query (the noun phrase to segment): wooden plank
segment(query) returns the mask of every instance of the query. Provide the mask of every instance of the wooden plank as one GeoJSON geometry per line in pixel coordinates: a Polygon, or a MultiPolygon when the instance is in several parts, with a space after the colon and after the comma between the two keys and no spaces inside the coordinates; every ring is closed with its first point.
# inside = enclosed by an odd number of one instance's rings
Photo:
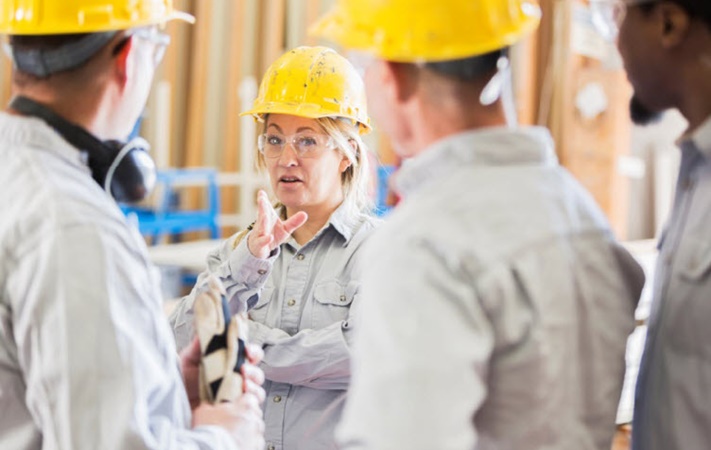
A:
{"type": "Polygon", "coordinates": [[[12,95],[12,88],[13,66],[12,60],[8,57],[3,57],[0,63],[0,100],[3,105],[7,105],[12,95]]]}
{"type": "Polygon", "coordinates": [[[538,112],[539,86],[539,82],[536,69],[538,58],[538,34],[536,33],[519,44],[515,46],[512,53],[514,93],[516,103],[519,122],[524,125],[533,125],[536,121],[536,116],[538,112]]]}
{"type": "Polygon", "coordinates": [[[190,81],[187,114],[185,167],[191,167],[201,166],[203,162],[203,148],[204,124],[206,109],[209,53],[210,43],[209,39],[212,15],[213,0],[198,0],[196,4],[195,14],[197,19],[194,29],[194,37],[192,41],[192,57],[190,63],[190,81]]]}
{"type": "MultiPolygon", "coordinates": [[[[240,137],[239,116],[240,111],[239,86],[244,75],[243,66],[243,58],[246,45],[253,45],[253,41],[245,39],[245,29],[241,26],[231,26],[229,31],[227,66],[226,109],[222,127],[225,133],[221,171],[232,172],[241,171],[239,154],[240,150],[240,137]]],[[[239,211],[238,190],[235,186],[221,187],[221,214],[233,214],[239,211]]],[[[229,21],[234,24],[240,24],[253,18],[248,17],[248,5],[246,0],[232,0],[229,21]]],[[[225,235],[229,235],[237,230],[232,227],[228,227],[222,231],[225,235]]]]}
{"type": "Polygon", "coordinates": [[[264,33],[263,40],[259,78],[266,70],[285,50],[286,0],[262,0],[263,8],[262,27],[264,33]]]}
{"type": "MultiPolygon", "coordinates": [[[[574,53],[572,44],[573,28],[582,24],[573,24],[573,10],[577,2],[570,2],[564,4],[565,27],[562,39],[555,39],[559,47],[555,52],[559,58],[556,73],[562,76],[562,80],[556,82],[558,100],[555,104],[552,127],[561,161],[592,195],[607,216],[616,235],[623,240],[627,234],[627,213],[629,205],[629,180],[618,171],[618,162],[621,156],[629,153],[631,141],[631,126],[627,112],[631,90],[625,78],[622,68],[608,69],[602,61],[580,54],[574,53]],[[578,98],[587,88],[601,91],[607,101],[606,109],[595,116],[587,116],[578,103],[578,98]]],[[[583,100],[583,106],[589,102],[583,100]]]]}
{"type": "Polygon", "coordinates": [[[305,20],[306,24],[305,29],[305,33],[303,37],[303,41],[304,45],[314,46],[318,44],[317,38],[308,35],[308,29],[320,16],[324,11],[321,0],[303,0],[302,3],[305,3],[305,20]]]}

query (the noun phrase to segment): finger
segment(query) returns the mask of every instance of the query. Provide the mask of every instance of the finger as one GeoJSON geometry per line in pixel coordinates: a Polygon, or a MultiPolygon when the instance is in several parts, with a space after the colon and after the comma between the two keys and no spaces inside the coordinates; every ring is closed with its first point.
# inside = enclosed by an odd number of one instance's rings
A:
{"type": "Polygon", "coordinates": [[[253,239],[253,246],[258,249],[265,248],[265,247],[269,248],[270,245],[273,240],[273,236],[270,234],[265,234],[259,235],[258,233],[253,239]]]}
{"type": "Polygon", "coordinates": [[[251,392],[246,392],[239,398],[238,402],[248,411],[255,411],[261,413],[261,402],[259,396],[251,392]]]}
{"type": "Polygon", "coordinates": [[[257,220],[256,218],[254,229],[255,234],[260,235],[264,234],[268,224],[267,223],[268,219],[267,217],[267,213],[264,209],[263,203],[260,196],[258,198],[257,220]]]}
{"type": "Polygon", "coordinates": [[[265,378],[264,373],[261,369],[251,364],[244,364],[242,367],[242,374],[245,378],[250,380],[259,385],[263,384],[265,378]]]}
{"type": "Polygon", "coordinates": [[[251,364],[256,365],[260,363],[264,356],[264,352],[261,346],[254,344],[248,344],[246,347],[246,352],[249,360],[251,364]]]}
{"type": "Polygon", "coordinates": [[[295,214],[283,222],[283,227],[285,232],[290,235],[297,229],[307,222],[308,216],[306,212],[300,211],[295,214]]]}
{"type": "Polygon", "coordinates": [[[270,203],[267,194],[262,190],[261,190],[258,197],[258,201],[259,205],[260,213],[263,213],[265,229],[263,230],[267,233],[271,233],[274,226],[278,217],[276,213],[270,203]]]}
{"type": "Polygon", "coordinates": [[[249,393],[255,395],[259,401],[260,404],[262,404],[266,398],[266,393],[264,389],[258,384],[249,379],[245,379],[245,386],[244,393],[249,393]]]}
{"type": "Polygon", "coordinates": [[[194,365],[198,365],[201,360],[201,353],[199,340],[197,335],[190,344],[180,352],[180,357],[183,362],[187,364],[194,365]]]}

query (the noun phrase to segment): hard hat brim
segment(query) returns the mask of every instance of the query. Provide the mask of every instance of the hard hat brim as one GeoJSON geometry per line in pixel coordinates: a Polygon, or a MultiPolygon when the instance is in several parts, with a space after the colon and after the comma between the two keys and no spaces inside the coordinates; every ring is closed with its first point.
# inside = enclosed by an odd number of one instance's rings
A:
{"type": "Polygon", "coordinates": [[[257,109],[250,109],[239,114],[240,117],[251,116],[256,120],[262,122],[263,120],[263,116],[270,114],[279,114],[288,115],[310,119],[317,119],[330,117],[335,118],[342,118],[352,120],[358,124],[359,134],[363,135],[368,134],[372,131],[372,127],[369,123],[365,123],[352,117],[341,116],[330,113],[320,113],[313,111],[306,112],[303,108],[300,110],[291,106],[287,106],[277,103],[273,103],[266,107],[262,107],[257,109]]]}

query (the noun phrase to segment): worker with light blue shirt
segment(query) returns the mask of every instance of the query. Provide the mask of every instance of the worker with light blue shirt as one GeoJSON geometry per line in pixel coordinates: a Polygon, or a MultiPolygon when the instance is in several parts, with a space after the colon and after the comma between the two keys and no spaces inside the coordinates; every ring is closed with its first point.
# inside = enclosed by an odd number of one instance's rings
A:
{"type": "Polygon", "coordinates": [[[632,432],[632,449],[637,450],[707,450],[711,445],[711,288],[711,4],[708,0],[626,1],[612,5],[600,0],[595,0],[594,5],[600,19],[595,21],[610,31],[610,36],[615,38],[634,92],[630,110],[633,122],[643,125],[655,122],[666,109],[677,108],[690,124],[680,141],[681,160],[673,208],[660,238],[648,332],[637,382],[632,432]],[[622,14],[605,14],[614,8],[622,14]]]}
{"type": "Polygon", "coordinates": [[[545,128],[517,126],[513,105],[507,49],[538,26],[541,10],[532,0],[449,1],[413,0],[340,0],[312,31],[360,54],[372,116],[405,160],[393,183],[402,200],[365,246],[358,328],[353,345],[353,380],[337,436],[340,449],[407,450],[610,450],[615,427],[615,417],[623,383],[627,337],[635,327],[634,313],[645,278],[640,267],[616,240],[602,212],[581,185],[558,164],[552,139],[545,128]]]}
{"type": "Polygon", "coordinates": [[[350,360],[352,337],[360,322],[355,315],[360,294],[360,265],[363,245],[379,221],[371,215],[372,206],[368,192],[369,174],[367,150],[360,136],[370,130],[362,80],[349,62],[331,49],[323,47],[300,47],[287,52],[273,63],[265,75],[253,108],[245,113],[255,115],[262,124],[257,144],[260,164],[268,173],[272,190],[279,203],[275,210],[263,190],[258,195],[258,218],[250,228],[231,237],[208,255],[208,270],[200,276],[192,293],[182,300],[172,315],[171,320],[179,347],[186,345],[193,334],[193,302],[210,275],[217,275],[224,283],[232,312],[249,310],[249,341],[263,346],[265,354],[261,367],[265,371],[267,397],[264,407],[266,449],[271,450],[323,450],[335,448],[334,429],[340,417],[351,375],[350,360]]]}
{"type": "Polygon", "coordinates": [[[193,22],[193,16],[174,9],[171,0],[42,0],[18,2],[0,0],[0,33],[8,36],[14,66],[12,78],[13,99],[0,116],[0,361],[0,450],[70,449],[75,450],[158,450],[173,449],[256,450],[263,447],[262,390],[263,373],[256,367],[261,351],[248,348],[248,362],[242,366],[245,393],[233,402],[211,404],[200,400],[199,373],[201,358],[197,339],[179,356],[161,304],[159,273],[149,260],[144,239],[127,222],[116,202],[136,201],[148,194],[156,174],[145,140],[120,140],[129,134],[144,107],[154,74],[170,38],[159,27],[174,19],[193,22]]]}

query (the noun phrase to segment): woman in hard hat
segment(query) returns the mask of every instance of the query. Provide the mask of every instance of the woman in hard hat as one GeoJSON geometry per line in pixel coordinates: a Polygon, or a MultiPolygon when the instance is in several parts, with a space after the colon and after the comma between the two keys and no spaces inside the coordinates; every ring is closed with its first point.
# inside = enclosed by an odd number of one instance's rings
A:
{"type": "Polygon", "coordinates": [[[279,205],[274,210],[262,190],[258,197],[258,217],[251,228],[228,239],[208,256],[208,271],[201,275],[192,294],[184,299],[170,318],[179,347],[186,346],[192,335],[192,306],[195,293],[201,289],[208,274],[218,275],[224,283],[232,312],[249,308],[249,341],[264,346],[267,400],[264,405],[267,449],[311,450],[330,449],[334,447],[334,427],[341,413],[342,399],[350,380],[351,308],[359,293],[358,264],[362,254],[361,246],[376,224],[368,194],[368,159],[361,135],[370,130],[363,81],[347,60],[327,47],[300,47],[285,53],[268,69],[253,108],[245,113],[254,115],[261,123],[258,145],[260,166],[266,170],[279,205]]]}

